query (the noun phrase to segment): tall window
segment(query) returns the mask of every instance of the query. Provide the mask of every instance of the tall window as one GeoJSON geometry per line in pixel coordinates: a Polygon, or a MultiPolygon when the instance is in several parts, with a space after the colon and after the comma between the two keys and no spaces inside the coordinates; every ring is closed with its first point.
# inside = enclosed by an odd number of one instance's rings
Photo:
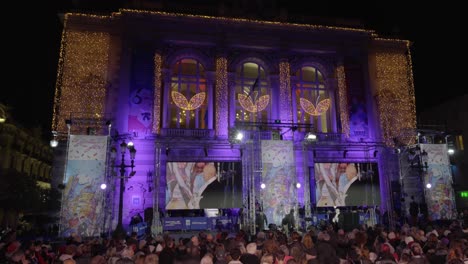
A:
{"type": "Polygon", "coordinates": [[[169,128],[181,128],[204,129],[208,129],[208,95],[206,87],[206,81],[204,68],[197,60],[191,59],[181,59],[175,63],[172,69],[171,86],[169,94],[170,99],[168,115],[169,117],[169,128]]]}
{"type": "Polygon", "coordinates": [[[236,121],[251,122],[267,122],[269,118],[271,106],[271,97],[268,83],[264,69],[256,63],[252,62],[245,62],[237,69],[235,83],[236,114],[236,121]]]}
{"type": "Polygon", "coordinates": [[[299,123],[313,126],[315,131],[320,132],[327,132],[331,131],[330,116],[331,99],[325,85],[325,79],[322,73],[317,68],[310,66],[303,67],[295,73],[295,90],[294,88],[295,96],[292,97],[295,98],[295,107],[297,122],[299,123]]]}

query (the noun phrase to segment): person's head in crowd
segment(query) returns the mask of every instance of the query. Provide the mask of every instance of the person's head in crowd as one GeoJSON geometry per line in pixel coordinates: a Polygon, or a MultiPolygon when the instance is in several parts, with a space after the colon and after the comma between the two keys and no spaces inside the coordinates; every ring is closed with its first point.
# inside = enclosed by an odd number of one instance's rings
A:
{"type": "Polygon", "coordinates": [[[312,238],[309,233],[307,233],[303,236],[302,240],[302,244],[303,244],[305,248],[310,249],[308,248],[312,248],[314,247],[314,243],[312,238]]]}
{"type": "Polygon", "coordinates": [[[106,262],[106,258],[105,260],[104,256],[100,255],[95,255],[97,256],[94,256],[91,260],[90,264],[105,264],[106,262]]]}
{"type": "Polygon", "coordinates": [[[265,254],[261,257],[260,262],[262,264],[274,264],[275,262],[275,257],[274,255],[270,253],[267,253],[265,254]]]}
{"type": "Polygon", "coordinates": [[[300,246],[293,246],[292,248],[291,246],[290,252],[291,256],[297,261],[301,263],[306,259],[306,255],[302,247],[300,246]]]}
{"type": "Polygon", "coordinates": [[[146,255],[145,259],[145,263],[150,264],[157,263],[155,264],[159,263],[159,256],[156,254],[150,254],[146,255]]]}
{"type": "Polygon", "coordinates": [[[233,260],[239,260],[239,259],[241,255],[241,250],[239,248],[235,247],[230,250],[230,256],[232,259],[233,260]]]}
{"type": "Polygon", "coordinates": [[[249,254],[251,254],[255,255],[257,252],[257,244],[252,242],[252,243],[247,244],[246,248],[246,252],[249,254]]]}
{"type": "Polygon", "coordinates": [[[213,264],[213,256],[211,254],[207,254],[201,258],[200,263],[201,264],[213,264]]]}

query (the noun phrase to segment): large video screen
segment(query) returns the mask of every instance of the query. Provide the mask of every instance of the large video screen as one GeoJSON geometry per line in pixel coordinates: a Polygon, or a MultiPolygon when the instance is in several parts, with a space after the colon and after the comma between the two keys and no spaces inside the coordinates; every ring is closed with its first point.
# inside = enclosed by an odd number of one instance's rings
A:
{"type": "Polygon", "coordinates": [[[314,167],[315,169],[315,179],[316,203],[318,207],[345,206],[369,206],[380,205],[380,192],[379,177],[377,163],[316,163],[314,167]]]}
{"type": "Polygon", "coordinates": [[[195,161],[193,162],[168,162],[166,166],[166,193],[165,206],[166,210],[196,209],[215,208],[242,208],[242,169],[241,162],[204,162],[195,161]]]}

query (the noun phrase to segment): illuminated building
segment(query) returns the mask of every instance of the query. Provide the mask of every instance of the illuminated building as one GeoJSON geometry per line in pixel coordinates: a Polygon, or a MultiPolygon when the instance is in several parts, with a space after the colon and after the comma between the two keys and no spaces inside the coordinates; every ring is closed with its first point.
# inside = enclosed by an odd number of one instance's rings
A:
{"type": "MultiPolygon", "coordinates": [[[[66,134],[65,119],[79,120],[71,133],[84,133],[92,124],[98,132],[105,126],[98,120],[111,119],[113,132],[131,138],[138,150],[136,175],[126,184],[124,214],[126,224],[134,212],[142,212],[147,208],[166,210],[168,164],[179,162],[240,162],[242,166],[243,205],[247,213],[242,223],[252,228],[256,200],[266,199],[272,194],[260,191],[260,184],[266,175],[285,161],[266,156],[261,146],[275,148],[273,141],[289,142],[282,147],[289,148],[294,165],[289,168],[286,185],[303,186],[291,191],[290,201],[282,206],[293,208],[304,206],[306,216],[317,205],[316,164],[356,163],[359,175],[376,176],[377,194],[360,206],[379,205],[382,212],[394,207],[390,181],[399,180],[399,166],[395,148],[415,144],[416,119],[411,57],[408,40],[382,38],[376,31],[359,28],[282,22],[141,10],[122,9],[108,15],[95,15],[71,13],[65,15],[52,129],[66,134]],[[310,133],[317,135],[313,142],[303,138],[310,133]],[[236,132],[245,132],[244,139],[234,138],[236,132]]],[[[334,206],[325,200],[323,206],[334,206]]]]}

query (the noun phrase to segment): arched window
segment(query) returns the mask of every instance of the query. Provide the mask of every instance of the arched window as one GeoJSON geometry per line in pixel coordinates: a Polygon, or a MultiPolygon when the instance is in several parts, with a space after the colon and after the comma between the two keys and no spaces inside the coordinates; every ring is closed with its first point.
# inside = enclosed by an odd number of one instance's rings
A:
{"type": "Polygon", "coordinates": [[[172,68],[170,89],[169,94],[170,99],[168,108],[169,126],[171,128],[175,128],[208,129],[208,96],[206,80],[204,67],[195,59],[184,58],[176,62],[172,68]]]}
{"type": "Polygon", "coordinates": [[[268,82],[265,71],[259,64],[252,62],[244,62],[241,66],[237,68],[235,82],[236,115],[235,121],[250,122],[267,122],[270,118],[271,110],[271,95],[268,82]]]}
{"type": "Polygon", "coordinates": [[[295,74],[294,94],[293,97],[295,101],[294,105],[297,121],[299,123],[313,126],[315,131],[320,132],[331,132],[330,112],[330,108],[332,104],[330,96],[325,84],[326,84],[324,76],[316,67],[308,66],[304,66],[298,70],[295,74]]]}

